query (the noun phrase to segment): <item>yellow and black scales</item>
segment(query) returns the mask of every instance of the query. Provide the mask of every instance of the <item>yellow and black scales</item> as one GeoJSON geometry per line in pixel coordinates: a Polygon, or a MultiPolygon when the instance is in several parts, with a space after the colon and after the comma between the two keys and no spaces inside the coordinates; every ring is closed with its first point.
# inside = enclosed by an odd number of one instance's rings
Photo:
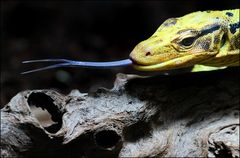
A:
{"type": "Polygon", "coordinates": [[[240,62],[240,34],[239,9],[232,9],[234,10],[212,11],[200,11],[191,13],[181,17],[167,19],[156,31],[151,37],[139,43],[130,54],[130,59],[128,59],[110,62],[91,62],[75,61],[63,59],[53,59],[35,60],[25,61],[22,63],[45,62],[60,62],[60,63],[37,69],[28,71],[23,73],[24,74],[53,68],[73,66],[78,67],[109,68],[121,66],[125,66],[133,64],[134,68],[141,71],[156,71],[167,70],[186,67],[195,66],[192,71],[198,71],[211,70],[228,67],[229,66],[239,66],[240,62]]]}
{"type": "Polygon", "coordinates": [[[192,66],[196,64],[218,67],[227,66],[239,66],[239,62],[240,34],[239,9],[233,9],[235,10],[213,11],[200,11],[188,14],[179,18],[171,18],[165,21],[150,38],[138,44],[130,55],[135,64],[135,68],[139,70],[150,71],[155,71],[173,69],[181,67],[185,67],[192,66]]]}

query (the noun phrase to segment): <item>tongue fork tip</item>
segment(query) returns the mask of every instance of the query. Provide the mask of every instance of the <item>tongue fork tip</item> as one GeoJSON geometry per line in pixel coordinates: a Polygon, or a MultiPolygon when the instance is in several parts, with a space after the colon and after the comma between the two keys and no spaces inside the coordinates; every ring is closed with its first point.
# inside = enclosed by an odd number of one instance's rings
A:
{"type": "Polygon", "coordinates": [[[29,60],[21,62],[24,64],[33,63],[50,62],[60,62],[60,63],[40,68],[27,71],[20,73],[23,74],[27,74],[40,71],[56,68],[63,67],[71,67],[71,66],[87,68],[109,68],[120,67],[127,66],[132,64],[132,60],[128,59],[120,60],[116,61],[104,62],[90,62],[78,61],[63,59],[44,59],[40,60],[29,60]]]}

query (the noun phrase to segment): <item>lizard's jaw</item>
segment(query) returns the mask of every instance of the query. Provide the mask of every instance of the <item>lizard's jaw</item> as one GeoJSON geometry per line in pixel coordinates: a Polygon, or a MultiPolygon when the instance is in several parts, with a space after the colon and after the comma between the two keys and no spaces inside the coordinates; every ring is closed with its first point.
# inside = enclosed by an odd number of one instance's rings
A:
{"type": "Polygon", "coordinates": [[[145,71],[156,71],[167,70],[180,68],[192,66],[196,64],[201,62],[201,61],[205,60],[211,56],[201,53],[197,53],[199,54],[191,54],[176,58],[174,58],[170,60],[155,64],[149,65],[142,65],[134,63],[133,66],[136,70],[145,71]]]}

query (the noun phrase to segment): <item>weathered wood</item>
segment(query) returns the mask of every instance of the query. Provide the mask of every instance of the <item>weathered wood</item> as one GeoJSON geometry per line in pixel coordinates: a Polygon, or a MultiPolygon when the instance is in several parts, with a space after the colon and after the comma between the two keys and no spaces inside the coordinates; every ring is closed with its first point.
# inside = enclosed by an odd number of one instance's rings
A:
{"type": "Polygon", "coordinates": [[[191,73],[171,75],[163,75],[152,77],[143,77],[132,75],[118,74],[115,83],[114,88],[110,90],[102,88],[96,92],[88,94],[73,90],[69,95],[65,96],[55,91],[49,90],[30,90],[18,93],[1,111],[1,157],[50,157],[57,156],[61,157],[65,156],[110,157],[142,157],[147,156],[178,157],[239,157],[239,96],[240,92],[239,81],[239,68],[230,69],[208,72],[191,73]],[[43,127],[33,114],[29,107],[33,105],[47,109],[55,123],[48,127],[43,127]]]}

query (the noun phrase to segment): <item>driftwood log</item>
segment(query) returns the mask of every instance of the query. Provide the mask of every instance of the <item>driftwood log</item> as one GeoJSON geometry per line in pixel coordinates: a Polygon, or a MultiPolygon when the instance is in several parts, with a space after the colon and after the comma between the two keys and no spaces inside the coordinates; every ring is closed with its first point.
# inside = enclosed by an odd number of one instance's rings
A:
{"type": "Polygon", "coordinates": [[[162,75],[151,77],[144,77],[133,75],[118,74],[114,86],[111,90],[101,88],[92,93],[81,93],[74,89],[69,95],[64,95],[52,90],[29,90],[18,93],[1,111],[1,157],[147,157],[151,156],[168,157],[239,157],[239,96],[240,92],[239,81],[239,68],[228,69],[208,72],[189,73],[170,75],[162,75]],[[32,106],[40,107],[47,110],[50,113],[53,124],[44,127],[36,118],[31,109],[32,106]]]}

